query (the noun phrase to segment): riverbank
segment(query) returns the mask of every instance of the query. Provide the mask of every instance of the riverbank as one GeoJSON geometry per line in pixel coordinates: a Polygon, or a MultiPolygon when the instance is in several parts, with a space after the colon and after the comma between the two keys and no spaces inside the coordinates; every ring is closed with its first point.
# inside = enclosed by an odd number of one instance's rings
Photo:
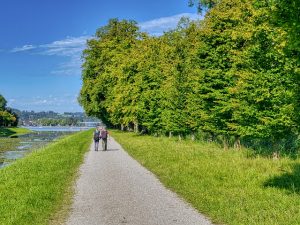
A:
{"type": "Polygon", "coordinates": [[[32,131],[26,128],[18,127],[13,127],[9,128],[5,127],[0,127],[0,137],[12,137],[25,134],[29,133],[33,132],[32,131]]]}
{"type": "Polygon", "coordinates": [[[299,224],[300,218],[300,213],[299,209],[300,201],[300,161],[287,158],[283,158],[279,160],[275,160],[259,157],[251,157],[249,150],[236,151],[232,150],[226,151],[214,144],[210,143],[203,143],[188,141],[176,141],[175,139],[151,137],[152,136],[141,136],[131,133],[126,133],[118,131],[111,131],[112,135],[123,147],[132,156],[155,174],[165,186],[177,193],[190,203],[198,210],[211,218],[214,222],[222,224],[270,224],[286,224],[290,225],[295,224],[299,224]]]}
{"type": "Polygon", "coordinates": [[[73,182],[79,166],[82,162],[85,153],[89,148],[91,141],[92,131],[85,131],[68,136],[42,149],[35,151],[23,159],[18,160],[14,163],[0,170],[0,224],[4,224],[8,225],[13,224],[36,225],[49,224],[54,217],[55,221],[58,214],[64,206],[70,202],[70,193],[73,182]]]}

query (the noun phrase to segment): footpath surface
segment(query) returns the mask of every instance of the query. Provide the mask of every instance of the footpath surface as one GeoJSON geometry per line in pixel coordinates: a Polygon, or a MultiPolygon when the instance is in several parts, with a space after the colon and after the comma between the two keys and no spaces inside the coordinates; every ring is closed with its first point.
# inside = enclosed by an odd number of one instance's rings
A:
{"type": "Polygon", "coordinates": [[[92,145],[90,150],[87,154],[84,163],[80,169],[80,176],[76,183],[74,201],[69,219],[67,221],[66,225],[160,225],[207,225],[212,224],[209,220],[200,214],[194,209],[183,201],[172,192],[166,189],[155,176],[143,167],[126,153],[118,143],[111,138],[108,142],[108,151],[101,151],[101,144],[98,151],[94,151],[94,146],[92,145]]]}

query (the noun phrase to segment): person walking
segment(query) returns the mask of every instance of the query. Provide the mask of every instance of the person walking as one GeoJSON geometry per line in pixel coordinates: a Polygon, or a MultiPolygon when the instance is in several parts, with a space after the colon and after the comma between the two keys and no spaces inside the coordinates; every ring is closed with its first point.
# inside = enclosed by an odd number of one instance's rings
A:
{"type": "Polygon", "coordinates": [[[100,138],[100,131],[98,127],[97,127],[95,131],[94,132],[93,136],[94,140],[95,151],[98,151],[99,144],[100,138]]]}
{"type": "Polygon", "coordinates": [[[100,135],[101,140],[102,138],[102,150],[105,151],[107,150],[107,144],[108,132],[104,126],[101,130],[100,135]]]}

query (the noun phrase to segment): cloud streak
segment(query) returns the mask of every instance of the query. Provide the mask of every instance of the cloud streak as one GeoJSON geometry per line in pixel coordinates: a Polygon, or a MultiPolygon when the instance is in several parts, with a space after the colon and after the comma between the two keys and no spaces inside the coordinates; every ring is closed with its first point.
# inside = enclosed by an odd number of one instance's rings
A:
{"type": "Polygon", "coordinates": [[[192,20],[198,20],[203,18],[203,17],[197,14],[187,13],[181,13],[183,14],[179,14],[168,17],[164,17],[140,23],[139,24],[140,27],[142,31],[144,31],[150,33],[150,34],[158,36],[163,34],[163,32],[168,31],[175,28],[182,17],[187,17],[191,19],[192,20]]]}
{"type": "Polygon", "coordinates": [[[81,36],[79,37],[67,37],[67,38],[63,40],[55,41],[49,44],[42,45],[39,47],[43,50],[39,53],[44,55],[53,56],[68,57],[69,59],[68,61],[59,65],[60,66],[51,72],[51,73],[55,75],[80,75],[81,71],[81,66],[82,62],[81,57],[82,51],[86,48],[86,44],[87,40],[93,38],[90,36],[81,36]]]}
{"type": "Polygon", "coordinates": [[[93,37],[89,36],[81,36],[79,37],[67,37],[66,39],[52,42],[52,43],[39,46],[44,51],[41,51],[41,54],[52,56],[54,55],[57,56],[63,56],[72,57],[75,55],[81,54],[81,53],[84,49],[86,45],[86,41],[91,38],[93,37]]]}
{"type": "Polygon", "coordinates": [[[93,38],[90,36],[81,36],[79,37],[68,37],[65,39],[52,42],[52,43],[40,45],[25,45],[21,47],[17,47],[13,49],[10,51],[11,53],[26,52],[32,52],[32,53],[45,55],[52,56],[65,56],[70,57],[82,52],[82,51],[85,47],[87,39],[93,38]]]}
{"type": "Polygon", "coordinates": [[[59,67],[55,69],[50,73],[57,75],[79,75],[81,72],[80,67],[82,63],[81,58],[82,51],[86,48],[86,44],[87,40],[93,38],[90,36],[84,35],[86,36],[72,37],[68,37],[62,40],[55,41],[51,43],[40,45],[24,45],[23,47],[19,47],[15,48],[9,52],[14,53],[26,52],[32,54],[36,54],[48,56],[52,56],[65,57],[69,59],[58,66],[59,67]]]}
{"type": "Polygon", "coordinates": [[[36,48],[36,46],[30,45],[25,45],[21,47],[17,47],[11,50],[12,53],[21,52],[28,51],[36,48]]]}
{"type": "Polygon", "coordinates": [[[44,50],[40,52],[42,53],[41,54],[50,56],[54,56],[69,57],[69,61],[66,62],[59,65],[60,66],[51,72],[51,73],[55,75],[80,75],[81,71],[81,66],[82,62],[81,57],[82,51],[86,48],[86,44],[87,40],[93,38],[90,36],[82,36],[78,37],[67,37],[66,39],[52,42],[52,43],[39,46],[44,50]]]}

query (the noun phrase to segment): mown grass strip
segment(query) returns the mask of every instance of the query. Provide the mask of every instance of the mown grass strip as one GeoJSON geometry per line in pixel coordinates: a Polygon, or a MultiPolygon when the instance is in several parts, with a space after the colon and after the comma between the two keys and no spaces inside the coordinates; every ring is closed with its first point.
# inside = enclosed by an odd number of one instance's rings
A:
{"type": "Polygon", "coordinates": [[[188,141],[175,141],[174,139],[150,137],[151,136],[139,136],[132,133],[125,133],[117,131],[111,131],[112,135],[128,152],[132,156],[147,168],[151,170],[167,187],[176,192],[190,203],[201,212],[209,216],[214,222],[224,224],[248,225],[253,224],[271,225],[274,224],[286,225],[300,224],[300,161],[287,158],[276,160],[269,159],[261,157],[249,157],[247,150],[237,151],[232,150],[226,151],[213,144],[188,141]]]}
{"type": "Polygon", "coordinates": [[[0,137],[9,137],[19,135],[28,134],[26,133],[31,133],[32,131],[28,129],[20,127],[7,128],[5,127],[0,127],[0,137]]]}
{"type": "Polygon", "coordinates": [[[57,142],[53,143],[41,150],[37,150],[26,157],[17,161],[11,165],[5,168],[0,170],[0,224],[11,225],[9,224],[36,225],[48,224],[50,219],[62,206],[66,193],[70,188],[73,183],[76,173],[83,160],[85,152],[88,150],[91,140],[92,131],[84,131],[64,138],[57,142]]]}

